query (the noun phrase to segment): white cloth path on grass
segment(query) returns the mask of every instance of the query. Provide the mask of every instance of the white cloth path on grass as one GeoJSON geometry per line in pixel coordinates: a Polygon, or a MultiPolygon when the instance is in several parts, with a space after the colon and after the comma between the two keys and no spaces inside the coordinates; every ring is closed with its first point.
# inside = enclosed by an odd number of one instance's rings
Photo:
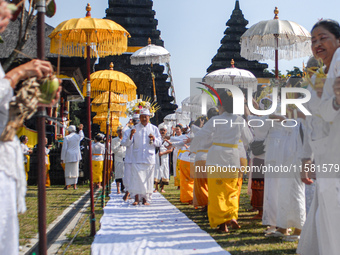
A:
{"type": "Polygon", "coordinates": [[[128,203],[123,201],[122,194],[116,194],[116,184],[112,183],[112,191],[109,201],[104,209],[104,214],[101,219],[101,228],[97,233],[91,247],[91,255],[108,255],[112,254],[129,255],[133,254],[138,255],[160,254],[165,255],[172,254],[176,255],[183,254],[201,254],[226,255],[230,254],[219,246],[214,239],[174,206],[170,203],[159,193],[154,193],[152,197],[152,201],[150,206],[139,205],[134,207],[131,199],[128,203]]]}

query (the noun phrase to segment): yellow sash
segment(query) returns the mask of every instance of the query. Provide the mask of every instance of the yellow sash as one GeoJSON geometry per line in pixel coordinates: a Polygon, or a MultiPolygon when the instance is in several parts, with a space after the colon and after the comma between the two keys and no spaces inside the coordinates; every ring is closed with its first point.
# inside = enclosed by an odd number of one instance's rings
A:
{"type": "Polygon", "coordinates": [[[197,152],[203,152],[208,153],[209,150],[197,150],[197,152]]]}
{"type": "Polygon", "coordinates": [[[213,145],[225,147],[232,148],[238,148],[238,144],[234,144],[222,143],[213,143],[213,145]]]}

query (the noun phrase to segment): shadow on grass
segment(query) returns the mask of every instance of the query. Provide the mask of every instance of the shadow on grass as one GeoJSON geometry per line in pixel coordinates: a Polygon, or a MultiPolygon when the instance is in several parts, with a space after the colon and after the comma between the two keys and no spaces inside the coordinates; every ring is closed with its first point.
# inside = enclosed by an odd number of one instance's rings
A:
{"type": "Polygon", "coordinates": [[[216,229],[210,229],[209,221],[206,213],[201,211],[201,209],[194,209],[194,207],[180,202],[179,197],[180,192],[174,186],[170,185],[167,190],[167,193],[162,194],[168,201],[174,205],[190,219],[196,223],[203,230],[212,236],[220,246],[234,255],[243,254],[260,255],[283,254],[295,254],[298,242],[292,243],[283,242],[280,238],[265,238],[263,231],[265,228],[259,220],[252,220],[250,219],[258,213],[248,211],[251,209],[250,200],[247,194],[247,181],[243,185],[240,199],[239,218],[238,220],[242,228],[238,230],[232,230],[228,233],[218,234],[216,229]]]}

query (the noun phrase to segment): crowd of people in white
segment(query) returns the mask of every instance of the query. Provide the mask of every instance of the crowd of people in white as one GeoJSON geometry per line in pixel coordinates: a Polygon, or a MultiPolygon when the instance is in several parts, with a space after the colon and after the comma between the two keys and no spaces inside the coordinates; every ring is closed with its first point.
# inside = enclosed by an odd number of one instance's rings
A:
{"type": "MultiPolygon", "coordinates": [[[[249,165],[260,167],[265,166],[297,166],[302,171],[290,171],[284,174],[267,172],[258,174],[252,173],[249,177],[249,191],[252,207],[260,212],[253,219],[262,219],[262,224],[268,226],[264,234],[269,237],[282,237],[286,241],[299,241],[297,253],[303,255],[324,254],[339,255],[340,245],[338,239],[340,228],[340,179],[339,166],[340,86],[340,24],[333,20],[319,20],[312,29],[312,49],[315,59],[322,60],[323,65],[318,69],[328,75],[323,80],[324,86],[308,86],[312,98],[305,106],[313,115],[307,116],[295,109],[289,110],[287,116],[277,114],[263,117],[251,115],[245,104],[245,116],[233,115],[233,96],[225,91],[220,94],[221,100],[217,111],[206,120],[199,119],[190,127],[191,133],[184,135],[180,125],[174,127],[174,134],[170,137],[168,127],[163,124],[157,127],[150,123],[150,108],[142,108],[126,127],[117,129],[118,136],[112,140],[111,149],[115,156],[115,177],[117,184],[117,192],[125,191],[124,200],[134,199],[133,205],[139,205],[140,201],[145,205],[150,205],[153,192],[159,191],[164,192],[164,185],[169,185],[169,153],[173,153],[172,163],[176,186],[180,188],[182,202],[204,207],[207,211],[211,227],[219,227],[219,231],[228,232],[228,225],[235,229],[240,227],[237,221],[242,177],[239,172],[226,175],[218,173],[211,174],[194,172],[195,167],[232,165],[239,169],[245,165],[246,150],[251,151],[249,165]],[[268,118],[280,120],[293,119],[296,124],[291,127],[285,127],[276,122],[271,127],[268,123],[259,127],[214,125],[216,119],[238,122],[255,119],[268,118]]],[[[26,211],[24,199],[26,191],[23,157],[18,139],[7,142],[0,141],[0,204],[0,254],[18,254],[18,224],[17,213],[26,211]]],[[[18,82],[29,77],[43,77],[51,75],[53,70],[49,62],[34,60],[11,70],[6,75],[1,68],[0,75],[0,132],[1,134],[8,120],[8,106],[18,82]]],[[[72,184],[76,190],[77,177],[78,163],[68,162],[68,156],[63,146],[62,160],[66,163],[66,171],[70,173],[66,181],[66,188],[72,184]]],[[[0,33],[5,29],[11,16],[5,1],[0,0],[0,33]]],[[[261,110],[271,108],[271,98],[269,94],[253,104],[261,110]]],[[[286,87],[301,87],[301,80],[292,78],[287,81],[286,87]]],[[[95,152],[94,156],[103,155],[103,146],[97,145],[99,152],[95,152]]],[[[309,67],[321,63],[310,59],[309,67]]],[[[315,85],[319,75],[314,74],[312,81],[315,85]]],[[[76,142],[84,136],[82,132],[76,142]]]]}

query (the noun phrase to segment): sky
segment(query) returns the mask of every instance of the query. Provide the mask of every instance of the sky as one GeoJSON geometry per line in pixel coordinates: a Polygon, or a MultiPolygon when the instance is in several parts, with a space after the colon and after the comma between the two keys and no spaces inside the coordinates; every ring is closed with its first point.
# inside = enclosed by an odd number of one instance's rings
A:
{"type": "MultiPolygon", "coordinates": [[[[164,42],[164,47],[171,53],[171,67],[176,95],[177,104],[190,95],[190,78],[202,78],[206,73],[206,69],[211,65],[211,60],[216,54],[219,47],[221,46],[220,41],[223,38],[226,27],[226,23],[229,19],[235,6],[235,0],[153,0],[153,9],[156,13],[155,17],[158,21],[158,25],[157,29],[161,31],[161,37],[164,42]]],[[[328,0],[319,1],[315,0],[287,0],[283,1],[275,0],[240,0],[240,7],[245,18],[249,21],[248,28],[259,21],[273,19],[275,6],[279,7],[279,19],[293,21],[301,25],[310,31],[313,25],[321,18],[330,18],[339,21],[340,1],[328,0]]],[[[46,18],[46,22],[52,26],[56,26],[63,21],[72,18],[77,18],[84,17],[85,13],[85,7],[88,2],[92,5],[92,17],[99,18],[105,17],[105,11],[108,7],[108,0],[57,0],[57,12],[55,16],[51,18],[46,18]]],[[[288,61],[282,60],[279,61],[279,70],[285,74],[287,70],[292,70],[295,65],[302,70],[302,62],[309,60],[307,58],[288,61]]],[[[269,64],[269,70],[274,69],[274,62],[265,60],[260,62],[269,64]]]]}

